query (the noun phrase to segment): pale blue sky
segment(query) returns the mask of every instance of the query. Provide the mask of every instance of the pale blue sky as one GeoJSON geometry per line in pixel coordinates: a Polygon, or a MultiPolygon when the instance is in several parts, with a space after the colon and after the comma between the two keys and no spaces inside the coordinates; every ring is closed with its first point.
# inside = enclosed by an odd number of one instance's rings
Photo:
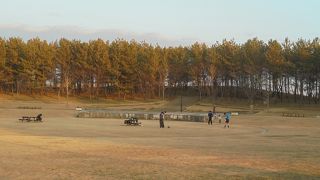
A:
{"type": "Polygon", "coordinates": [[[20,36],[26,39],[36,36],[50,41],[62,37],[86,40],[93,39],[100,37],[107,40],[112,40],[117,37],[128,39],[134,38],[140,41],[145,40],[153,43],[158,42],[163,45],[191,44],[195,41],[205,42],[209,44],[225,39],[234,39],[238,42],[242,42],[250,38],[257,37],[263,40],[276,39],[282,41],[286,36],[295,41],[299,38],[313,39],[320,36],[320,0],[49,0],[0,0],[0,36],[4,37],[15,36],[20,36]]]}

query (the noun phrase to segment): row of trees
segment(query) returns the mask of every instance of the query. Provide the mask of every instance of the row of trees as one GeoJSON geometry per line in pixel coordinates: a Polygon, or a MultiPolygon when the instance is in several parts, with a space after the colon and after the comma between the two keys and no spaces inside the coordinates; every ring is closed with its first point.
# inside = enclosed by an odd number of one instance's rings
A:
{"type": "Polygon", "coordinates": [[[319,103],[320,97],[320,40],[316,38],[312,40],[305,40],[301,39],[296,42],[290,42],[287,38],[283,44],[275,40],[271,40],[266,43],[256,38],[250,39],[241,45],[231,40],[225,40],[210,46],[198,42],[190,46],[168,47],[154,46],[144,42],[117,40],[110,42],[99,39],[86,42],[75,40],[71,41],[63,38],[58,41],[49,43],[38,38],[31,39],[26,42],[19,38],[15,38],[0,39],[0,92],[6,93],[42,94],[53,93],[60,95],[88,95],[92,97],[103,97],[116,95],[123,98],[137,96],[149,98],[179,95],[193,95],[197,93],[200,99],[204,96],[239,98],[245,98],[252,102],[256,100],[289,101],[297,102],[319,103]]]}

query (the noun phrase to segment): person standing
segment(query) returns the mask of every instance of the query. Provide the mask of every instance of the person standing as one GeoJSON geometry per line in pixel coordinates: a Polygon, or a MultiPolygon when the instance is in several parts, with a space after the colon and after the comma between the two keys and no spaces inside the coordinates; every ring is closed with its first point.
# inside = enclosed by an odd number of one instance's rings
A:
{"type": "Polygon", "coordinates": [[[225,124],[224,128],[229,127],[227,128],[231,127],[229,125],[231,117],[231,112],[227,112],[226,114],[225,112],[225,124]]]}
{"type": "Polygon", "coordinates": [[[212,125],[212,121],[213,113],[212,111],[209,111],[208,116],[209,120],[208,121],[208,125],[212,125]]]}
{"type": "Polygon", "coordinates": [[[164,128],[164,118],[165,112],[161,112],[160,115],[160,119],[159,117],[160,123],[160,128],[164,128]]]}
{"type": "Polygon", "coordinates": [[[221,125],[221,122],[222,118],[220,114],[218,116],[218,120],[221,125]]]}

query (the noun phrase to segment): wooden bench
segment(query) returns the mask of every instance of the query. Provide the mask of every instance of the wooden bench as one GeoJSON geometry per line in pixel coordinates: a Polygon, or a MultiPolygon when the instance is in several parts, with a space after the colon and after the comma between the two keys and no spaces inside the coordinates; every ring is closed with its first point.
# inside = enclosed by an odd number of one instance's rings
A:
{"type": "Polygon", "coordinates": [[[41,109],[41,107],[25,106],[20,106],[16,108],[20,109],[41,109]]]}
{"type": "Polygon", "coordinates": [[[30,116],[22,116],[22,118],[18,119],[22,122],[25,122],[23,121],[29,122],[33,121],[34,122],[42,122],[42,114],[37,115],[36,117],[30,116]]]}
{"type": "Polygon", "coordinates": [[[304,114],[294,113],[289,113],[283,112],[282,115],[284,117],[305,117],[304,114]]]}

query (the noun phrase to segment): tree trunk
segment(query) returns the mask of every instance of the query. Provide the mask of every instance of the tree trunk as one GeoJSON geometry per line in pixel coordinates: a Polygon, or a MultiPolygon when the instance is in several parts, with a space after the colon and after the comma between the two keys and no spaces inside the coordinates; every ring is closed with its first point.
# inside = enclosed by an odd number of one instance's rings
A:
{"type": "Polygon", "coordinates": [[[320,100],[320,85],[318,77],[316,81],[317,82],[316,89],[316,104],[318,104],[320,100]]]}
{"type": "Polygon", "coordinates": [[[283,77],[281,77],[280,82],[280,101],[282,105],[283,102],[283,77]]]}
{"type": "Polygon", "coordinates": [[[162,100],[166,99],[165,98],[165,84],[162,80],[162,100]]]}
{"type": "Polygon", "coordinates": [[[304,99],[303,96],[303,88],[304,84],[302,78],[300,80],[300,100],[302,104],[304,99]]]}
{"type": "Polygon", "coordinates": [[[198,84],[199,96],[199,101],[203,100],[202,99],[202,92],[201,85],[202,87],[201,81],[199,82],[198,80],[198,84]]]}
{"type": "Polygon", "coordinates": [[[289,101],[290,93],[290,77],[288,74],[287,79],[287,85],[286,83],[287,87],[287,91],[286,94],[287,92],[286,96],[288,102],[289,101]]]}
{"type": "Polygon", "coordinates": [[[162,82],[160,78],[158,85],[158,97],[160,100],[161,96],[161,84],[162,82]]]}
{"type": "Polygon", "coordinates": [[[69,91],[69,78],[70,77],[66,76],[66,81],[65,79],[66,87],[66,91],[67,103],[68,105],[69,91]]]}
{"type": "Polygon", "coordinates": [[[16,81],[16,95],[20,94],[19,93],[19,83],[17,79],[16,81]]]}
{"type": "Polygon", "coordinates": [[[269,72],[268,77],[268,87],[269,85],[268,90],[268,110],[270,106],[270,100],[271,86],[272,86],[271,83],[271,75],[269,72]]]}
{"type": "Polygon", "coordinates": [[[298,87],[297,74],[295,77],[294,91],[294,102],[297,103],[297,91],[298,87]]]}

